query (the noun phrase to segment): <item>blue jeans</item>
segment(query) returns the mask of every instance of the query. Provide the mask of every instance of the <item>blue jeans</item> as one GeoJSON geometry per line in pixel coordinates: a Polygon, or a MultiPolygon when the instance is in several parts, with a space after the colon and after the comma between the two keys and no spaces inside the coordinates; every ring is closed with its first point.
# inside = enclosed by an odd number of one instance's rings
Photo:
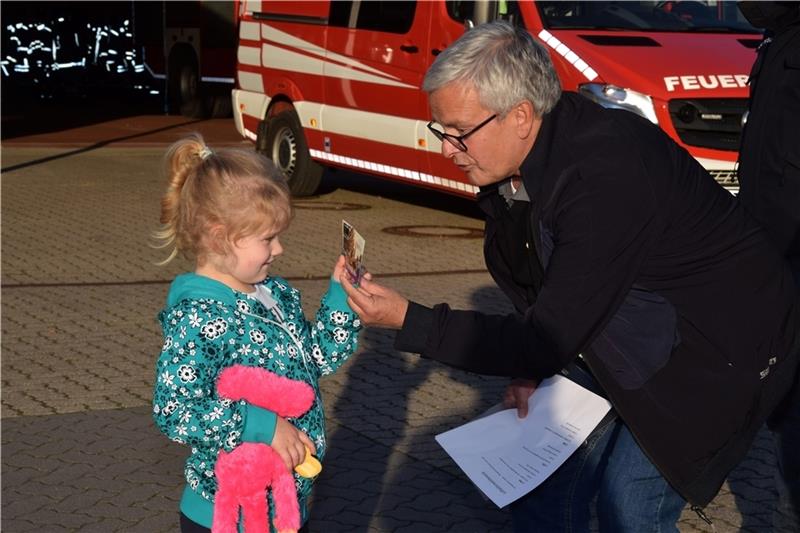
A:
{"type": "Polygon", "coordinates": [[[676,525],[686,502],[667,482],[641,450],[628,429],[618,417],[596,428],[586,441],[553,475],[530,493],[512,504],[511,508],[514,531],[518,533],[589,532],[592,520],[592,505],[596,502],[597,523],[601,532],[620,533],[677,532],[676,525]]]}

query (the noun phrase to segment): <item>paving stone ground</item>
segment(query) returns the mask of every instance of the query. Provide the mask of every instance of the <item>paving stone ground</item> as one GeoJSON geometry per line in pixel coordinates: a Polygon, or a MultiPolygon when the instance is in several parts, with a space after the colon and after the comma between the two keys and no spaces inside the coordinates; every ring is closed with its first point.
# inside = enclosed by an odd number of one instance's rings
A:
{"type": "MultiPolygon", "coordinates": [[[[147,239],[156,224],[164,142],[146,140],[146,130],[137,140],[86,149],[59,142],[4,142],[2,148],[2,524],[3,532],[176,532],[184,448],[159,435],[149,416],[155,360],[161,341],[155,317],[165,297],[169,279],[189,266],[182,261],[165,268],[154,264],[164,256],[147,239]]],[[[433,440],[435,434],[469,420],[498,401],[506,380],[459,372],[393,349],[393,332],[367,329],[359,352],[340,372],[322,381],[331,450],[316,488],[311,517],[315,532],[510,532],[509,514],[484,500],[433,440]]],[[[287,251],[275,269],[303,291],[306,310],[313,313],[336,255],[340,220],[346,217],[367,239],[366,263],[378,278],[424,304],[445,300],[458,307],[501,313],[510,308],[483,268],[480,239],[402,236],[383,232],[387,226],[422,225],[482,228],[470,203],[351,175],[327,173],[326,180],[345,186],[299,202],[295,221],[283,240],[287,251]]],[[[768,532],[775,498],[772,476],[775,468],[770,435],[763,430],[745,461],[735,470],[707,511],[715,523],[712,529],[687,509],[680,520],[681,532],[768,532]]]]}

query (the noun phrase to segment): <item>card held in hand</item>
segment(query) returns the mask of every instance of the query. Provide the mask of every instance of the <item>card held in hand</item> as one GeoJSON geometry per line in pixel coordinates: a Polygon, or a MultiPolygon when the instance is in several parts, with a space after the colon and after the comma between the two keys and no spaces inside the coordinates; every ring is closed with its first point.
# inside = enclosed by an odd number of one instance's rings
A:
{"type": "Polygon", "coordinates": [[[349,281],[356,286],[360,283],[361,278],[366,270],[362,263],[365,241],[363,237],[357,232],[353,226],[344,220],[342,220],[342,253],[345,257],[345,266],[349,281]]]}

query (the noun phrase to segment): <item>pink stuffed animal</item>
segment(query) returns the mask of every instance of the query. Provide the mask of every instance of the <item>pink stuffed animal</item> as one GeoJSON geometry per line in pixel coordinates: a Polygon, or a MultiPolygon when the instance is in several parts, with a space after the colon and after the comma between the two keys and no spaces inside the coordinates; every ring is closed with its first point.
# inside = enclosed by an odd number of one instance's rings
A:
{"type": "MultiPolygon", "coordinates": [[[[230,452],[220,451],[215,468],[218,485],[215,501],[212,528],[213,533],[236,533],[240,506],[242,510],[245,532],[269,532],[266,490],[271,486],[275,510],[275,527],[280,532],[298,531],[300,524],[299,508],[293,475],[287,469],[281,458],[268,444],[247,442],[241,444],[230,452]]],[[[315,396],[311,385],[279,376],[262,368],[236,365],[223,369],[217,383],[217,390],[220,397],[243,401],[270,410],[282,417],[299,417],[311,407],[315,396]]],[[[298,473],[311,478],[319,472],[319,464],[307,450],[306,459],[313,464],[310,468],[306,464],[298,466],[298,473]]]]}

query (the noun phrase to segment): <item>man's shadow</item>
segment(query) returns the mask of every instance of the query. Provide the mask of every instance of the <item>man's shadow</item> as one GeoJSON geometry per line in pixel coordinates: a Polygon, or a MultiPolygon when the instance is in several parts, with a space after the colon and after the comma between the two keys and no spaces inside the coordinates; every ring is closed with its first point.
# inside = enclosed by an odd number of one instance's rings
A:
{"type": "MultiPolygon", "coordinates": [[[[362,335],[362,348],[348,367],[322,381],[324,391],[338,396],[327,411],[329,446],[322,473],[315,486],[310,525],[313,532],[329,531],[500,532],[510,530],[509,514],[482,496],[434,439],[435,435],[469,421],[500,401],[507,379],[465,373],[393,348],[395,332],[369,328],[362,335]]],[[[475,289],[470,296],[469,308],[497,314],[511,312],[511,305],[496,287],[486,286],[475,289]]]]}
{"type": "Polygon", "coordinates": [[[741,514],[742,520],[740,531],[751,533],[788,533],[797,532],[796,526],[788,526],[788,524],[773,524],[774,513],[778,498],[775,482],[777,467],[773,434],[765,426],[759,432],[747,455],[742,461],[728,476],[727,484],[734,497],[736,507],[741,514]]]}

